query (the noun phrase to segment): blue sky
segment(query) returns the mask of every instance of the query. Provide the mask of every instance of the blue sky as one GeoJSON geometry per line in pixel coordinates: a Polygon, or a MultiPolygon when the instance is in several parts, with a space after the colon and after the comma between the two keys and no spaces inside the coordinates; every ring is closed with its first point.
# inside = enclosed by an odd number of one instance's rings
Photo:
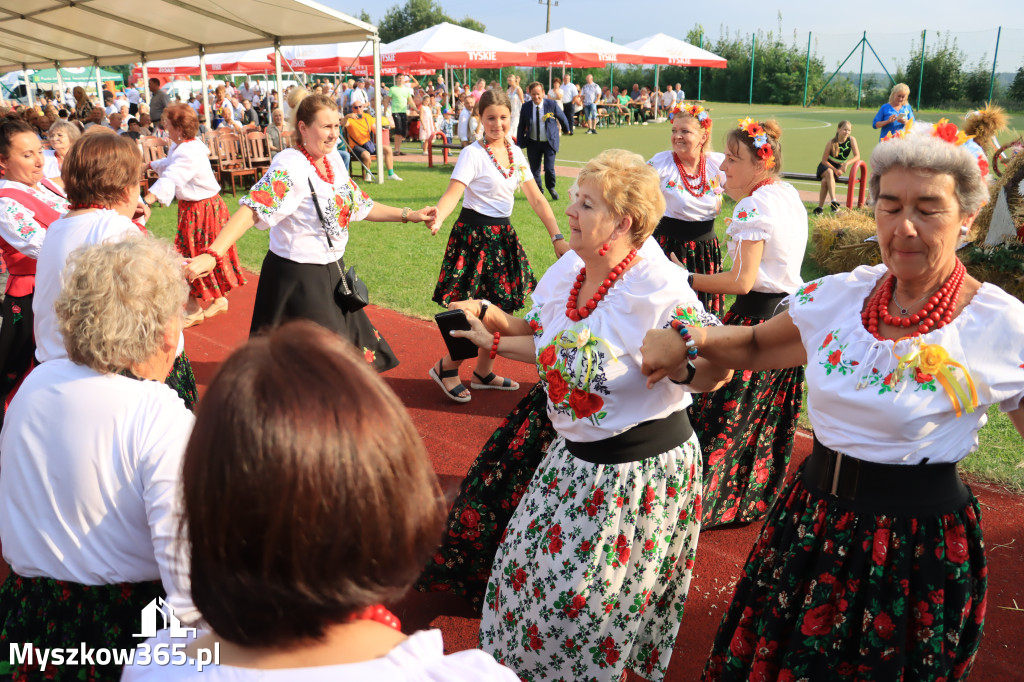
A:
{"type": "MultiPolygon", "coordinates": [[[[830,2],[799,0],[778,0],[774,2],[683,2],[611,0],[559,0],[551,9],[551,28],[567,27],[624,43],[661,31],[682,38],[697,23],[714,39],[724,31],[747,33],[762,28],[776,31],[781,21],[784,37],[806,47],[809,30],[812,34],[812,49],[833,67],[851,51],[864,31],[883,60],[905,60],[913,40],[919,40],[921,29],[927,29],[929,45],[936,31],[954,31],[960,48],[966,52],[969,64],[986,58],[991,65],[998,25],[1004,26],[999,48],[998,71],[1014,71],[1024,64],[1024,6],[1021,0],[989,0],[981,4],[986,12],[965,12],[962,0],[903,1],[857,0],[830,2]]],[[[489,34],[515,42],[545,32],[546,6],[534,0],[438,0],[450,16],[462,18],[468,15],[486,24],[489,34]]],[[[365,8],[376,22],[390,7],[405,0],[319,0],[353,16],[365,8]]],[[[870,52],[864,68],[869,71],[870,52]]]]}

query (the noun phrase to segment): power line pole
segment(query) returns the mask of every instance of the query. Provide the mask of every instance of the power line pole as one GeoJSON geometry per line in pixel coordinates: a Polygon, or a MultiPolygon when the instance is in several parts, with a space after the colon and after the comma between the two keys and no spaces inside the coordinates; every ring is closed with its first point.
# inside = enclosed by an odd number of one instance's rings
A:
{"type": "Polygon", "coordinates": [[[547,6],[546,32],[550,32],[551,20],[551,8],[553,4],[556,8],[559,4],[556,0],[538,0],[538,4],[546,4],[547,6]]]}

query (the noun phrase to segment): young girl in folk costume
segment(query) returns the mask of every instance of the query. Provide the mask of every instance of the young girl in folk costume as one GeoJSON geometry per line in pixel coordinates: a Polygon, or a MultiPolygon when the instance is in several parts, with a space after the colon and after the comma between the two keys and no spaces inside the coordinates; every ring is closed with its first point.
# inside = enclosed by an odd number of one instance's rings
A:
{"type": "MultiPolygon", "coordinates": [[[[522,151],[509,141],[511,114],[509,98],[503,91],[491,89],[483,92],[477,105],[482,121],[483,139],[465,148],[459,156],[448,188],[438,203],[438,224],[447,217],[463,197],[463,205],[448,242],[433,300],[443,306],[470,298],[485,299],[488,305],[472,312],[483,318],[489,304],[509,312],[524,307],[526,296],[534,287],[536,280],[510,220],[515,190],[521,186],[531,206],[547,229],[558,256],[568,250],[550,207],[528,174],[528,166],[522,151]]],[[[471,399],[469,390],[459,382],[459,364],[446,355],[429,373],[452,401],[463,403],[471,399]]],[[[519,384],[493,374],[493,360],[486,351],[480,351],[471,385],[475,389],[517,390],[519,384]]]]}
{"type": "MultiPolygon", "coordinates": [[[[714,230],[714,222],[722,205],[719,172],[725,154],[710,152],[712,120],[707,111],[699,105],[684,105],[674,109],[671,132],[671,150],[658,153],[648,162],[658,172],[666,205],[665,215],[658,224],[654,235],[663,250],[693,274],[713,274],[722,271],[722,260],[719,242],[714,230]]],[[[718,315],[722,314],[723,296],[717,293],[698,293],[699,298],[708,312],[718,315]]]]}
{"type": "Polygon", "coordinates": [[[17,386],[28,372],[34,353],[32,302],[35,288],[36,260],[45,238],[47,228],[69,210],[69,206],[61,189],[44,177],[44,156],[41,142],[31,126],[23,121],[13,119],[0,123],[0,247],[9,273],[5,291],[0,328],[0,399],[6,404],[17,386]]]}
{"type": "MultiPolygon", "coordinates": [[[[175,246],[186,259],[200,255],[218,235],[230,216],[228,209],[219,193],[221,188],[212,171],[208,147],[197,138],[199,130],[198,116],[190,106],[178,103],[166,108],[161,120],[173,145],[165,158],[152,161],[147,165],[160,176],[143,198],[148,206],[158,201],[168,207],[172,199],[178,199],[178,224],[175,246]]],[[[186,328],[200,323],[206,318],[228,311],[227,292],[246,283],[240,264],[236,248],[232,245],[211,276],[193,281],[189,303],[186,309],[186,328]],[[213,298],[213,302],[204,311],[199,302],[213,298]]]]}
{"type": "MultiPolygon", "coordinates": [[[[782,162],[781,131],[775,121],[755,122],[747,118],[727,135],[726,156],[721,168],[726,177],[725,191],[737,202],[727,233],[732,269],[718,274],[691,274],[692,287],[699,292],[738,295],[734,304],[722,319],[726,325],[751,326],[773,317],[785,308],[784,300],[802,284],[800,270],[807,242],[807,213],[794,187],[779,180],[782,162]]],[[[786,474],[802,399],[803,367],[781,370],[737,372],[724,388],[696,399],[690,413],[695,431],[699,434],[704,461],[703,529],[731,522],[748,522],[763,518],[786,474]]]]}

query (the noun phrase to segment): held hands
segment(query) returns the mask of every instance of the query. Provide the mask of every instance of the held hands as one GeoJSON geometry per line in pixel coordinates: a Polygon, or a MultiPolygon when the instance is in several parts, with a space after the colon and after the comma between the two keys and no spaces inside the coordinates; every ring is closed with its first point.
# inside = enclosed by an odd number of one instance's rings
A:
{"type": "Polygon", "coordinates": [[[184,269],[186,277],[190,282],[202,277],[204,277],[212,273],[216,266],[216,260],[213,256],[204,253],[199,255],[194,258],[186,265],[184,269]]]}
{"type": "Polygon", "coordinates": [[[471,327],[471,331],[457,330],[450,331],[451,336],[458,338],[468,338],[477,346],[484,349],[490,349],[494,338],[492,334],[478,318],[467,311],[467,319],[471,327]]]}
{"type": "MultiPolygon", "coordinates": [[[[647,387],[651,388],[658,382],[667,377],[685,374],[683,370],[687,361],[687,349],[686,344],[681,335],[673,329],[648,330],[641,348],[642,364],[642,373],[648,377],[647,387]]],[[[698,327],[688,328],[689,332],[698,346],[702,344],[706,338],[703,329],[698,327]]]]}
{"type": "Polygon", "coordinates": [[[438,220],[438,212],[436,206],[428,206],[409,214],[409,220],[413,222],[423,222],[430,231],[432,235],[436,235],[440,227],[440,223],[438,220]]]}

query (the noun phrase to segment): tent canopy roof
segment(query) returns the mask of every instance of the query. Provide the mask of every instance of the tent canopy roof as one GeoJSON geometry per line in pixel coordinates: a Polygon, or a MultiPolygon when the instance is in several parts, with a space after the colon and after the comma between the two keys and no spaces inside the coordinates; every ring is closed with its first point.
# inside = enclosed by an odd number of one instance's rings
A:
{"type": "Polygon", "coordinates": [[[309,0],[232,0],[229,7],[200,0],[0,0],[0,72],[19,69],[52,67],[57,60],[64,66],[83,66],[130,63],[142,60],[167,59],[196,55],[201,47],[207,52],[230,52],[272,46],[276,40],[283,44],[308,44],[364,40],[377,32],[374,26],[309,0]]]}
{"type": "Polygon", "coordinates": [[[616,63],[641,63],[641,57],[633,50],[625,46],[567,28],[561,28],[520,41],[518,45],[536,54],[538,64],[564,64],[568,66],[593,66],[597,64],[616,63]]]}
{"type": "MultiPolygon", "coordinates": [[[[383,66],[431,66],[440,67],[446,64],[473,67],[531,64],[534,60],[528,50],[514,43],[447,22],[443,22],[381,46],[381,61],[383,66]]],[[[360,57],[360,63],[367,64],[372,63],[372,55],[360,57]]]]}
{"type": "Polygon", "coordinates": [[[661,64],[700,67],[723,68],[727,67],[727,60],[708,51],[662,33],[658,33],[626,44],[627,47],[643,55],[645,64],[661,64]]]}

